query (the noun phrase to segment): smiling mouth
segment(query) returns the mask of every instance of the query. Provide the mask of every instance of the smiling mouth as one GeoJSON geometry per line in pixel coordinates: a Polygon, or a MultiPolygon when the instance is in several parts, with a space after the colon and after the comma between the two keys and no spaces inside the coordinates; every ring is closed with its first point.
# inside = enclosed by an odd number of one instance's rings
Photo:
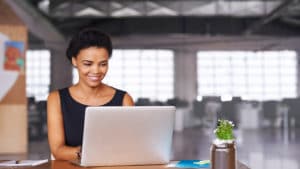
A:
{"type": "Polygon", "coordinates": [[[89,79],[92,81],[99,81],[101,78],[98,76],[88,76],[88,80],[89,79]]]}

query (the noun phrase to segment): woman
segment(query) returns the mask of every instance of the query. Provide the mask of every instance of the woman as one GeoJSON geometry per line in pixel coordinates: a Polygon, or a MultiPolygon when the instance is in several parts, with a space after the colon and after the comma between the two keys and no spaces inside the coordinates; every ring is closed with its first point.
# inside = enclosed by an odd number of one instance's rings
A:
{"type": "Polygon", "coordinates": [[[83,126],[85,110],[86,106],[133,106],[134,104],[132,97],[127,93],[121,90],[116,89],[103,83],[102,82],[108,70],[108,65],[112,52],[112,44],[109,36],[95,29],[85,29],[74,36],[69,45],[66,54],[73,66],[77,69],[79,76],[79,82],[72,86],[49,93],[47,104],[48,138],[51,152],[55,159],[60,160],[73,160],[80,157],[80,149],[82,142],[83,126]]]}

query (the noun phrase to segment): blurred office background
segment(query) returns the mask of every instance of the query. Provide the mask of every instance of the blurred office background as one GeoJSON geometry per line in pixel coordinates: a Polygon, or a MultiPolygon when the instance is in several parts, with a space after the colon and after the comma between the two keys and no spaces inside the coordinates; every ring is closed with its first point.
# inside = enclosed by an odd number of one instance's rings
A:
{"type": "MultiPolygon", "coordinates": [[[[300,99],[299,67],[300,45],[300,2],[296,0],[64,0],[1,0],[1,5],[12,9],[28,29],[28,48],[26,52],[26,87],[28,128],[28,151],[26,158],[37,159],[49,157],[49,149],[47,141],[46,110],[46,99],[49,92],[78,82],[78,74],[65,57],[66,45],[74,33],[85,27],[96,27],[110,34],[112,38],[114,49],[108,74],[104,81],[111,85],[128,91],[133,97],[137,105],[173,105],[177,107],[173,148],[173,159],[209,159],[209,146],[214,138],[213,133],[218,117],[232,120],[235,124],[235,134],[237,138],[238,159],[253,169],[279,169],[283,168],[300,169],[300,99]]],[[[4,154],[1,158],[15,157],[15,154],[4,154]]]]}

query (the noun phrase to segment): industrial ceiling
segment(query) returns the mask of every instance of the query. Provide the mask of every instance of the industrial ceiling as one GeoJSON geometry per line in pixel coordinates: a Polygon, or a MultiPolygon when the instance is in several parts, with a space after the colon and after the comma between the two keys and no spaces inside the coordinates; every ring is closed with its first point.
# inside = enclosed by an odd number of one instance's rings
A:
{"type": "Polygon", "coordinates": [[[30,23],[29,28],[32,33],[31,41],[39,39],[43,41],[59,41],[53,37],[57,37],[66,39],[79,30],[86,27],[97,27],[116,37],[136,36],[139,35],[151,37],[177,35],[189,37],[198,36],[239,36],[243,37],[254,36],[291,37],[296,37],[300,36],[300,0],[4,0],[17,11],[24,10],[18,14],[30,23]],[[39,34],[32,30],[36,29],[41,26],[45,31],[39,34]],[[45,32],[55,32],[52,37],[45,36],[45,32]]]}

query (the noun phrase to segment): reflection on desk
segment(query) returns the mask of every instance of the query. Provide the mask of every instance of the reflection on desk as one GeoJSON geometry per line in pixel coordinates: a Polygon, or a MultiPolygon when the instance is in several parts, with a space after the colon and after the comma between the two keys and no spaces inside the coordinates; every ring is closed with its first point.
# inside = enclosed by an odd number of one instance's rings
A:
{"type": "MultiPolygon", "coordinates": [[[[52,160],[45,164],[39,166],[31,167],[25,167],[28,169],[72,169],[87,168],[85,167],[80,167],[70,163],[71,162],[66,161],[52,160]]],[[[119,166],[101,167],[88,167],[88,169],[162,169],[167,168],[167,165],[145,165],[141,166],[119,166]]],[[[238,161],[238,165],[237,169],[249,169],[247,166],[239,162],[238,161]]]]}

